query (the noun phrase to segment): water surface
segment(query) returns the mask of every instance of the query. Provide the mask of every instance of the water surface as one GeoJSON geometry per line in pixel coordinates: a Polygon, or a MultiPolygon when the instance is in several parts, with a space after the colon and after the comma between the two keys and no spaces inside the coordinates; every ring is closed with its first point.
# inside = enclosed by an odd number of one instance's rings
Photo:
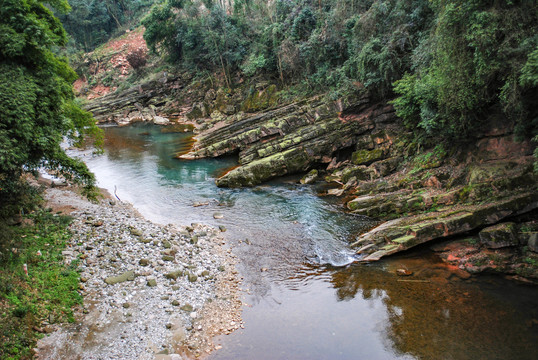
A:
{"type": "Polygon", "coordinates": [[[211,359],[534,359],[538,351],[538,292],[536,288],[518,285],[496,278],[483,277],[478,280],[461,280],[433,254],[426,249],[370,265],[356,265],[348,244],[355,234],[372,226],[372,222],[344,213],[342,205],[333,198],[319,197],[316,187],[299,185],[296,178],[288,178],[250,189],[218,189],[214,183],[215,177],[237,164],[234,158],[189,161],[176,159],[175,154],[187,151],[192,143],[190,133],[164,133],[160,127],[141,124],[124,128],[105,127],[105,155],[96,157],[88,154],[82,156],[97,177],[99,185],[116,194],[121,200],[130,202],[146,217],[158,223],[188,224],[200,222],[227,227],[226,235],[233,250],[240,260],[239,269],[244,278],[244,329],[218,339],[224,348],[210,355],[211,359]],[[395,270],[402,267],[412,270],[415,276],[402,278],[395,275],[395,270]],[[216,213],[222,214],[222,219],[214,219],[216,213]]]}

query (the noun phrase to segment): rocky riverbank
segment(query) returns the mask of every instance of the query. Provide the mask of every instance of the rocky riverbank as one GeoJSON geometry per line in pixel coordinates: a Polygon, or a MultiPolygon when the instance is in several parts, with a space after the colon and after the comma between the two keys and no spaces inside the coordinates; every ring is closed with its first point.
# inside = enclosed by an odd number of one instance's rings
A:
{"type": "Polygon", "coordinates": [[[70,214],[74,219],[70,229],[74,235],[63,254],[65,263],[79,268],[81,279],[80,290],[84,297],[84,306],[79,311],[75,324],[56,327],[56,331],[40,341],[36,350],[38,359],[184,359],[201,356],[219,347],[211,341],[215,335],[229,333],[242,326],[239,295],[240,278],[234,266],[235,258],[225,246],[225,242],[219,230],[200,224],[181,227],[157,225],[144,219],[128,204],[106,198],[97,204],[87,201],[68,188],[51,188],[46,191],[47,204],[55,211],[70,214]]]}
{"type": "Polygon", "coordinates": [[[373,102],[364,90],[335,101],[318,96],[289,103],[283,100],[274,85],[261,84],[248,88],[244,86],[234,90],[214,89],[212,84],[201,82],[186,83],[187,79],[175,78],[146,84],[125,94],[110,94],[89,107],[101,121],[112,121],[122,124],[140,120],[158,122],[155,113],[166,114],[176,122],[196,125],[195,145],[189,153],[180,155],[184,159],[193,159],[237,155],[239,164],[216,180],[218,187],[254,186],[277,176],[310,172],[302,179],[302,183],[325,182],[329,189],[326,195],[340,197],[347,211],[382,221],[381,226],[350,241],[364,261],[373,261],[427,242],[471,236],[472,249],[466,252],[483,254],[479,256],[462,255],[462,250],[442,253],[449,263],[471,272],[492,271],[506,273],[524,278],[538,279],[538,244],[536,239],[538,199],[536,195],[537,174],[533,170],[535,144],[528,140],[517,139],[514,133],[514,123],[493,109],[474,139],[458,146],[443,144],[424,148],[413,140],[412,132],[405,128],[389,102],[373,102]],[[158,103],[162,105],[156,113],[150,108],[158,103]],[[148,111],[154,115],[145,116],[148,111]]]}

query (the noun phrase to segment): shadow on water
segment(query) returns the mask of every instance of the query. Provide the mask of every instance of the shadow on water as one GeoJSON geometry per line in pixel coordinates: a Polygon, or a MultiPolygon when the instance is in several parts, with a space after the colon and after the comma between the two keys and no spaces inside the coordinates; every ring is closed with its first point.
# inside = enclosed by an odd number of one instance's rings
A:
{"type": "Polygon", "coordinates": [[[175,158],[175,154],[187,151],[192,144],[192,134],[180,132],[168,133],[159,127],[140,124],[131,127],[105,129],[105,155],[97,157],[87,155],[83,158],[97,177],[99,186],[118,193],[122,200],[131,202],[145,217],[158,223],[188,224],[198,222],[227,227],[228,242],[240,260],[239,269],[244,278],[243,288],[247,289],[243,314],[246,328],[218,340],[224,348],[212,354],[211,359],[510,359],[534,359],[538,350],[538,290],[513,284],[499,279],[461,280],[455,270],[446,266],[433,254],[425,250],[402,255],[372,265],[355,265],[353,252],[346,246],[353,235],[370,227],[374,223],[343,213],[339,203],[330,198],[319,198],[314,187],[298,185],[295,178],[284,179],[250,189],[218,189],[214,183],[215,177],[237,165],[234,158],[185,161],[175,158]],[[397,277],[394,270],[404,267],[415,274],[410,277],[397,277]],[[213,219],[216,212],[222,213],[223,219],[213,219]]]}

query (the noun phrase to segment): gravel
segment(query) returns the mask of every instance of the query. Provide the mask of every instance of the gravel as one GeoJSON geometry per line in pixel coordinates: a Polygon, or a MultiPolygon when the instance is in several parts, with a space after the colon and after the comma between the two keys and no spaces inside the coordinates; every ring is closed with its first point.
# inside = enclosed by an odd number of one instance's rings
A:
{"type": "Polygon", "coordinates": [[[220,348],[212,343],[212,337],[222,333],[229,333],[243,326],[240,316],[239,284],[240,279],[235,268],[235,259],[229,249],[225,249],[225,241],[220,230],[201,224],[178,227],[157,225],[141,217],[130,205],[106,199],[97,204],[88,202],[68,188],[50,188],[46,194],[49,205],[57,211],[69,211],[74,220],[71,226],[72,241],[63,253],[65,264],[77,263],[81,276],[81,293],[85,297],[75,325],[59,325],[55,333],[40,341],[36,350],[38,359],[78,358],[87,359],[184,359],[220,348]]]}

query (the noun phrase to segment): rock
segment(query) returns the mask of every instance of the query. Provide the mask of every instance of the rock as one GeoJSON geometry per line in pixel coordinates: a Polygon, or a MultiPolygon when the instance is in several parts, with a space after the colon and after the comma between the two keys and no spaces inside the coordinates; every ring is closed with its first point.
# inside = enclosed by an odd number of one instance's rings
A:
{"type": "Polygon", "coordinates": [[[401,157],[393,157],[381,161],[375,162],[372,166],[378,176],[384,177],[394,172],[398,166],[403,160],[403,158],[401,157]]]}
{"type": "Polygon", "coordinates": [[[532,234],[531,234],[528,240],[527,245],[529,249],[530,250],[536,253],[538,253],[538,233],[534,233],[532,234]]]}
{"type": "Polygon", "coordinates": [[[144,266],[148,266],[149,264],[149,260],[147,259],[140,259],[139,261],[139,265],[144,266]]]}
{"type": "Polygon", "coordinates": [[[163,261],[174,261],[175,259],[175,257],[170,255],[163,255],[162,258],[163,261]]]}
{"type": "Polygon", "coordinates": [[[363,165],[361,166],[356,166],[346,167],[346,168],[342,170],[341,178],[342,182],[347,183],[350,179],[354,177],[358,180],[369,180],[371,177],[372,170],[367,167],[363,165]]]}
{"type": "Polygon", "coordinates": [[[135,228],[132,228],[129,230],[131,235],[136,236],[142,236],[143,234],[144,233],[140,230],[135,228]]]}
{"type": "Polygon", "coordinates": [[[172,246],[170,242],[166,240],[162,242],[162,246],[166,249],[170,249],[172,246]]]}
{"type": "Polygon", "coordinates": [[[170,272],[166,274],[165,273],[165,277],[168,279],[171,279],[176,280],[178,277],[183,276],[183,271],[178,269],[170,272]]]}
{"type": "Polygon", "coordinates": [[[130,308],[131,304],[130,306],[130,303],[126,302],[122,304],[123,308],[128,309],[126,308],[130,308]]]}
{"type": "Polygon", "coordinates": [[[174,306],[179,306],[180,304],[178,300],[175,299],[170,303],[174,306]]]}
{"type": "Polygon", "coordinates": [[[188,276],[188,281],[192,283],[197,281],[198,278],[197,275],[190,273],[188,273],[187,278],[188,276]]]}
{"type": "Polygon", "coordinates": [[[213,216],[214,219],[220,219],[224,218],[224,215],[222,213],[218,212],[216,213],[214,213],[213,216]]]}
{"type": "Polygon", "coordinates": [[[169,248],[161,252],[162,255],[170,256],[174,257],[173,256],[178,252],[174,249],[169,248]]]}
{"type": "Polygon", "coordinates": [[[220,224],[219,229],[221,232],[226,232],[227,230],[227,228],[225,226],[221,225],[220,224]]]}
{"type": "Polygon", "coordinates": [[[357,97],[356,103],[346,105],[352,108],[353,114],[341,114],[343,104],[322,101],[318,98],[312,98],[244,118],[220,128],[216,131],[204,133],[191,152],[180,157],[187,159],[194,159],[204,157],[215,157],[239,152],[241,166],[228,172],[216,181],[218,186],[227,187],[253,186],[272,178],[288,174],[303,172],[321,163],[326,163],[336,156],[340,150],[349,148],[358,142],[365,132],[374,128],[376,119],[385,116],[394,117],[394,112],[391,106],[373,106],[368,108],[368,95],[357,97]]]}
{"type": "Polygon", "coordinates": [[[157,286],[157,282],[155,277],[148,277],[147,280],[147,286],[151,287],[155,287],[157,286]]]}
{"type": "Polygon", "coordinates": [[[112,285],[123,282],[128,281],[133,281],[135,277],[134,271],[128,271],[118,276],[112,277],[108,277],[104,280],[107,284],[112,285]]]}
{"type": "Polygon", "coordinates": [[[351,161],[354,165],[368,165],[376,161],[380,160],[384,158],[384,150],[377,148],[379,149],[368,150],[362,149],[357,151],[352,154],[351,161]]]}
{"type": "Polygon", "coordinates": [[[301,184],[310,184],[314,182],[318,177],[318,170],[314,169],[308,173],[308,174],[303,177],[300,181],[301,184]]]}
{"type": "Polygon", "coordinates": [[[413,272],[406,269],[401,268],[396,270],[396,274],[399,276],[410,276],[414,273],[413,272]]]}
{"type": "Polygon", "coordinates": [[[191,304],[187,303],[187,304],[182,305],[180,309],[187,312],[192,312],[193,310],[193,306],[191,304]]]}
{"type": "Polygon", "coordinates": [[[480,241],[488,247],[494,249],[505,247],[518,245],[518,241],[516,229],[514,223],[503,223],[488,227],[480,231],[479,235],[480,241]]]}
{"type": "Polygon", "coordinates": [[[166,125],[170,123],[170,120],[167,118],[159,116],[154,116],[153,119],[153,123],[157,125],[166,125]]]}
{"type": "Polygon", "coordinates": [[[338,196],[336,197],[342,196],[345,190],[344,189],[340,189],[334,188],[336,189],[329,189],[327,193],[329,195],[334,196],[338,196]]]}
{"type": "MultiPolygon", "coordinates": [[[[376,261],[382,257],[402,251],[431,240],[450,237],[454,235],[463,234],[486,225],[498,222],[499,220],[538,208],[538,194],[532,193],[523,193],[486,204],[458,206],[456,211],[451,208],[432,214],[428,213],[400,218],[386,222],[364,234],[360,235],[351,246],[356,247],[364,247],[370,244],[376,245],[363,252],[367,255],[359,261],[376,261]]],[[[512,244],[517,243],[509,225],[501,224],[491,228],[507,235],[499,244],[505,244],[513,240],[512,244]]],[[[493,231],[485,231],[483,236],[490,238],[489,233],[497,233],[493,231]]]]}

